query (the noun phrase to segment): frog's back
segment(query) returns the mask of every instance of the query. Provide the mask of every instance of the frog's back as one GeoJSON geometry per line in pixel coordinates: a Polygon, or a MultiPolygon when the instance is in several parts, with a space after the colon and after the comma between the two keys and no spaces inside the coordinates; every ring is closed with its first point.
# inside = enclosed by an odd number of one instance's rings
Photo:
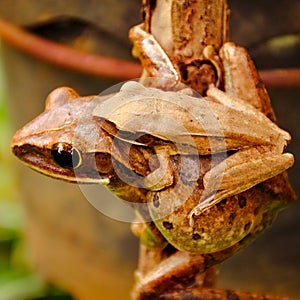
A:
{"type": "Polygon", "coordinates": [[[267,145],[272,143],[279,135],[273,123],[252,113],[225,106],[212,100],[208,97],[196,98],[180,92],[167,92],[152,88],[146,88],[137,82],[131,82],[124,85],[118,93],[99,104],[93,112],[94,116],[102,121],[109,133],[131,143],[149,146],[150,136],[169,143],[185,145],[184,150],[203,155],[230,150],[236,150],[255,145],[267,145]],[[148,136],[145,143],[139,138],[144,135],[148,136]],[[257,129],[252,130],[253,126],[257,129]]]}

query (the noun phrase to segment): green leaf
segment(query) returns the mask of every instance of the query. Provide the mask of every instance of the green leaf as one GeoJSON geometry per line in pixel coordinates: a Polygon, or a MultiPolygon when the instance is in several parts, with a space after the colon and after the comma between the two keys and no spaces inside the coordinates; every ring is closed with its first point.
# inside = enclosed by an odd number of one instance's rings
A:
{"type": "Polygon", "coordinates": [[[15,277],[13,276],[14,274],[12,273],[5,278],[4,279],[2,275],[2,280],[0,280],[0,300],[27,300],[32,299],[43,296],[45,292],[45,284],[36,276],[32,274],[26,274],[15,277]]]}

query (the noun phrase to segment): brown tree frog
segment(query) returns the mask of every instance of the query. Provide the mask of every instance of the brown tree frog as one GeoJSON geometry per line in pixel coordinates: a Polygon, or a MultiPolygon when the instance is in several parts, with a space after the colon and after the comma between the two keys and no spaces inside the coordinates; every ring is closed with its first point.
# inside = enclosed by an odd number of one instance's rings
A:
{"type": "MultiPolygon", "coordinates": [[[[228,256],[271,223],[281,206],[280,201],[260,200],[254,203],[247,201],[247,196],[252,194],[252,187],[283,172],[294,164],[293,154],[283,153],[291,135],[274,124],[274,117],[265,89],[258,84],[257,73],[246,51],[232,43],[224,44],[218,54],[218,60],[211,46],[206,47],[204,55],[216,68],[218,77],[215,85],[211,84],[202,97],[197,96],[191,89],[180,88],[181,75],[151,35],[136,27],[139,36],[134,37],[138,50],[137,55],[142,59],[145,70],[141,83],[133,82],[125,83],[117,94],[102,96],[80,97],[73,89],[61,88],[53,91],[49,96],[43,113],[16,133],[12,142],[12,148],[15,155],[32,168],[46,175],[71,182],[105,184],[118,196],[132,203],[145,203],[144,209],[138,212],[149,221],[148,213],[165,239],[177,249],[204,255],[212,253],[207,260],[211,266],[228,256]],[[147,86],[147,75],[155,75],[155,87],[147,86]]],[[[151,282],[151,273],[145,284],[151,282]]]]}
{"type": "MultiPolygon", "coordinates": [[[[261,112],[238,99],[233,98],[213,87],[208,90],[207,97],[198,98],[190,96],[184,91],[164,91],[153,88],[147,88],[136,82],[127,82],[114,96],[80,98],[74,91],[67,88],[61,88],[51,93],[46,102],[46,111],[15,134],[12,144],[13,152],[29,166],[47,175],[64,180],[76,182],[106,184],[123,199],[133,202],[147,202],[155,194],[146,191],[157,191],[159,198],[164,199],[166,194],[163,190],[170,186],[180,196],[178,201],[164,200],[164,209],[157,210],[155,201],[150,201],[150,207],[154,220],[161,219],[169,215],[180,206],[185,206],[183,215],[178,218],[181,224],[184,218],[188,221],[182,231],[190,234],[194,224],[194,218],[227,198],[238,194],[265,180],[283,172],[293,164],[293,155],[282,152],[290,138],[289,134],[278,127],[261,112]],[[205,170],[200,171],[199,156],[204,158],[209,157],[212,161],[205,170]],[[189,200],[193,207],[185,203],[192,193],[197,202],[189,200]],[[178,159],[182,160],[180,167],[173,166],[178,159]],[[193,190],[202,190],[196,197],[193,190]],[[121,179],[122,183],[115,184],[116,178],[121,179]],[[204,184],[199,187],[199,177],[204,184]],[[181,182],[184,176],[185,184],[181,182]]],[[[195,252],[207,252],[208,248],[203,246],[203,239],[196,244],[193,238],[178,243],[169,232],[165,236],[175,247],[195,252]]],[[[243,238],[249,231],[243,231],[234,238],[230,238],[220,246],[212,247],[212,244],[219,245],[214,233],[209,234],[209,252],[217,251],[230,246],[243,238]]],[[[176,221],[168,222],[175,226],[176,221]]]]}
{"type": "MultiPolygon", "coordinates": [[[[15,134],[12,143],[12,148],[15,155],[32,168],[49,176],[71,182],[105,184],[119,197],[128,201],[146,204],[140,213],[147,222],[152,219],[164,238],[177,249],[199,254],[210,255],[208,261],[216,263],[236,252],[238,248],[244,246],[274,220],[282,206],[281,202],[271,200],[252,202],[247,201],[247,196],[252,193],[251,187],[283,172],[293,164],[293,155],[283,152],[290,136],[262,113],[259,101],[257,109],[240,98],[235,88],[225,93],[213,86],[208,89],[205,97],[198,97],[189,89],[169,90],[147,87],[137,82],[127,82],[116,95],[81,97],[73,90],[68,88],[60,88],[54,91],[48,96],[45,111],[15,134]]],[[[235,70],[232,57],[235,49],[231,43],[223,52],[228,54],[223,60],[228,66],[228,78],[231,70],[235,70]]],[[[152,246],[165,244],[163,238],[153,229],[152,246]]],[[[149,233],[144,242],[149,245],[149,237],[149,233]]],[[[233,85],[227,78],[227,86],[233,85]]],[[[255,90],[248,93],[255,94],[255,90]]]]}

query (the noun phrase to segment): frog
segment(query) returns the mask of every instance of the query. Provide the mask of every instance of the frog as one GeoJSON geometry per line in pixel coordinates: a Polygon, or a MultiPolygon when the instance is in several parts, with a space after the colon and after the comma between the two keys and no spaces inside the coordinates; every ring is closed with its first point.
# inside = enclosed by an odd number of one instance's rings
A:
{"type": "Polygon", "coordinates": [[[108,186],[117,194],[130,202],[138,202],[149,203],[149,210],[152,218],[166,239],[178,249],[200,253],[212,253],[230,247],[248,234],[252,227],[247,225],[248,219],[244,226],[247,230],[240,231],[241,221],[235,222],[237,230],[231,230],[227,240],[222,233],[217,239],[215,234],[223,232],[215,226],[213,232],[201,234],[209,238],[196,240],[198,227],[203,228],[203,222],[194,225],[194,219],[227,198],[235,196],[257,184],[283,172],[294,163],[292,154],[282,152],[290,138],[289,134],[281,129],[260,112],[241,101],[227,96],[227,94],[212,86],[208,91],[207,97],[197,98],[180,91],[163,91],[157,88],[145,87],[140,83],[132,81],[124,84],[119,92],[111,96],[82,98],[73,89],[61,88],[51,93],[46,101],[45,112],[18,132],[11,143],[15,154],[32,168],[49,176],[73,182],[86,183],[100,183],[108,186]],[[189,167],[189,170],[175,170],[174,163],[180,156],[189,167]],[[205,170],[198,172],[199,156],[212,161],[205,170]],[[170,222],[171,213],[184,206],[184,212],[170,222]],[[158,200],[170,197],[170,186],[174,198],[177,193],[179,201],[158,200]],[[184,132],[173,130],[174,123],[181,123],[184,132]],[[156,157],[156,168],[150,171],[149,161],[156,157]],[[116,177],[124,183],[116,188],[116,177]],[[167,229],[178,224],[178,230],[167,229]],[[249,124],[262,129],[255,131],[249,124]],[[187,200],[189,195],[198,202],[187,200]],[[220,127],[215,127],[216,120],[220,123],[220,127]],[[196,196],[193,190],[202,191],[196,196]],[[214,120],[204,119],[210,115],[214,120]],[[131,161],[140,162],[132,166],[131,161]],[[178,207],[173,207],[173,203],[179,203],[178,207]],[[158,208],[158,202],[165,203],[158,208]],[[183,183],[181,176],[187,178],[183,183]],[[186,174],[193,169],[192,175],[186,174]],[[182,217],[190,222],[183,222],[182,217]],[[241,174],[246,174],[246,180],[241,174]],[[194,208],[189,204],[194,202],[194,208]],[[129,193],[130,188],[135,192],[129,193]],[[144,197],[131,196],[134,194],[144,197]],[[131,170],[132,176],[128,175],[131,170]]]}
{"type": "MultiPolygon", "coordinates": [[[[157,146],[153,140],[152,145],[157,151],[164,152],[160,160],[160,168],[151,174],[159,183],[148,188],[162,191],[153,194],[149,205],[152,217],[167,240],[177,248],[186,251],[206,253],[220,250],[219,246],[215,248],[213,244],[220,240],[224,243],[222,249],[229,247],[247,235],[255,223],[247,218],[244,226],[240,226],[242,222],[237,220],[237,231],[231,229],[227,244],[223,230],[216,230],[221,236],[217,239],[214,234],[208,235],[211,240],[210,244],[205,239],[194,243],[192,236],[199,236],[197,230],[193,230],[194,223],[193,218],[199,216],[225,199],[239,194],[258,184],[283,172],[294,164],[293,154],[287,153],[282,153],[291,137],[274,123],[274,114],[271,108],[266,108],[270,101],[264,88],[255,83],[258,79],[257,72],[247,52],[244,48],[228,42],[223,45],[220,52],[225,72],[225,92],[211,85],[206,93],[207,97],[197,98],[188,95],[185,88],[175,93],[153,88],[145,88],[141,84],[130,82],[124,85],[118,94],[109,99],[108,105],[98,106],[93,113],[98,118],[108,119],[114,123],[120,132],[126,132],[132,136],[131,143],[138,143],[134,139],[139,136],[147,134],[161,139],[157,146]],[[168,141],[176,141],[176,145],[185,145],[185,149],[181,148],[180,153],[191,156],[197,154],[201,156],[232,152],[228,157],[206,172],[202,179],[206,196],[198,197],[200,203],[196,204],[192,201],[186,201],[184,196],[178,197],[174,194],[184,191],[189,195],[184,185],[174,193],[174,188],[171,169],[168,158],[176,153],[171,145],[166,143],[161,148],[161,140],[168,141]],[[188,207],[187,202],[193,202],[194,207],[190,208],[190,212],[178,213],[177,230],[168,230],[162,224],[174,225],[174,221],[164,217],[175,209],[170,198],[183,198],[179,206],[188,207]],[[271,130],[267,135],[273,146],[265,146],[262,140],[255,142],[254,139],[258,138],[259,132],[267,123],[271,130]],[[240,74],[248,74],[252,72],[252,81],[244,79],[251,88],[242,99],[237,96],[244,84],[240,74]],[[159,203],[153,199],[162,198],[167,192],[163,189],[172,185],[172,197],[168,196],[164,199],[165,207],[159,211],[152,203],[159,203]],[[211,116],[213,127],[217,122],[221,123],[220,128],[212,128],[207,120],[201,119],[202,112],[205,117],[211,116]],[[177,128],[176,133],[172,132],[173,123],[181,123],[183,131],[177,128]],[[218,142],[208,146],[209,138],[219,138],[218,142]],[[185,222],[183,216],[189,216],[189,225],[182,226],[185,222]],[[189,141],[184,139],[190,135],[194,138],[188,148],[189,141]],[[233,232],[239,232],[236,239],[231,236],[233,232]],[[264,165],[272,166],[270,172],[265,169],[264,165]],[[272,158],[272,147],[277,154],[272,158]],[[259,155],[265,153],[260,159],[253,159],[259,155]],[[254,105],[248,104],[249,96],[251,100],[254,105]],[[207,188],[211,179],[211,189],[207,188]],[[201,243],[208,245],[202,249],[201,243]],[[236,142],[246,144],[237,146],[236,142]],[[210,115],[211,110],[217,117],[210,115]],[[255,176],[252,172],[259,171],[255,176]],[[166,124],[166,118],[171,117],[166,124]],[[206,122],[207,127],[202,125],[206,122]],[[226,180],[228,185],[226,189],[226,180]]],[[[153,63],[144,62],[147,72],[152,75],[160,72],[161,65],[155,64],[155,60],[164,62],[162,72],[176,83],[181,74],[172,75],[176,72],[174,67],[165,72],[172,64],[164,53],[161,60],[153,57],[155,53],[159,57],[163,51],[153,37],[139,27],[132,29],[137,47],[152,44],[152,52],[147,49],[141,54],[135,54],[143,60],[147,58],[153,63]]],[[[206,59],[214,57],[211,44],[203,51],[211,53],[206,55],[206,59]]],[[[150,146],[149,139],[147,143],[138,142],[139,145],[150,146]]]]}
{"type": "MultiPolygon", "coordinates": [[[[106,185],[114,194],[130,203],[145,203],[137,214],[147,223],[145,229],[137,234],[148,248],[165,247],[169,244],[175,249],[191,254],[184,256],[183,266],[187,271],[200,256],[204,259],[204,269],[222,261],[235,253],[273,222],[278,212],[287,203],[271,200],[254,203],[247,201],[249,195],[254,192],[252,188],[273,178],[293,165],[293,154],[283,153],[291,136],[277,126],[264,89],[256,83],[256,72],[246,51],[232,43],[225,43],[219,53],[225,75],[224,92],[218,86],[210,85],[204,97],[196,96],[194,91],[179,84],[180,75],[174,67],[168,72],[167,90],[162,89],[166,81],[155,81],[155,87],[149,86],[144,76],[140,82],[129,82],[122,86],[121,90],[114,95],[80,97],[75,90],[65,87],[54,90],[47,98],[44,112],[17,132],[12,141],[13,153],[32,169],[54,178],[72,182],[106,185]],[[159,117],[169,115],[169,120],[164,127],[156,126],[161,123],[129,122],[133,119],[145,120],[151,115],[155,117],[156,112],[159,117]],[[208,130],[203,131],[204,118],[206,113],[212,116],[218,126],[205,122],[208,130]],[[175,135],[172,120],[186,130],[175,135]],[[245,96],[244,90],[240,88],[239,81],[251,87],[245,96]],[[241,78],[241,74],[248,74],[250,69],[253,75],[241,78]],[[243,120],[248,122],[243,128],[243,120]],[[249,105],[248,97],[253,98],[249,105]],[[186,164],[180,165],[182,159],[186,164]]],[[[144,288],[152,285],[154,273],[150,272],[147,277],[138,280],[136,300],[142,295],[144,288]]],[[[153,52],[158,54],[158,62],[162,50],[152,37],[153,52]]],[[[173,65],[164,54],[165,69],[173,65]]],[[[148,72],[159,69],[156,63],[151,63],[148,72]]],[[[153,60],[145,51],[142,56],[144,60],[153,60]]],[[[171,269],[170,274],[177,274],[176,263],[171,269]]]]}
{"type": "MultiPolygon", "coordinates": [[[[197,236],[196,224],[195,219],[224,200],[237,195],[264,181],[281,173],[293,165],[294,159],[292,154],[283,152],[290,139],[290,134],[280,128],[260,111],[241,99],[230,95],[213,86],[208,89],[205,97],[195,97],[190,89],[184,88],[174,91],[165,91],[161,89],[145,86],[140,82],[128,81],[116,94],[103,97],[80,97],[77,92],[69,88],[60,88],[52,92],[47,99],[44,113],[17,132],[12,141],[13,153],[32,168],[49,176],[71,182],[104,184],[121,197],[131,202],[149,203],[151,217],[167,240],[178,249],[200,253],[215,252],[230,247],[251,232],[251,226],[232,237],[232,228],[228,240],[221,234],[217,240],[215,234],[222,232],[218,229],[208,235],[208,239],[196,241],[190,237],[197,236]],[[182,195],[177,208],[166,196],[168,188],[182,195]],[[211,163],[209,168],[202,172],[199,171],[199,157],[210,157],[211,163]],[[174,170],[174,163],[180,156],[191,170],[174,170]],[[169,216],[181,206],[185,206],[184,212],[171,222],[169,216]],[[178,224],[187,225],[177,227],[181,230],[168,230],[161,224],[178,224]],[[198,202],[187,200],[194,190],[201,190],[201,195],[193,196],[198,202]],[[157,202],[167,203],[164,207],[157,208],[157,202]],[[154,202],[154,198],[167,199],[154,202]],[[195,203],[193,207],[182,203],[195,203]],[[192,170],[193,175],[189,176],[185,174],[192,170]],[[182,182],[181,176],[189,178],[182,182]],[[182,216],[189,222],[183,222],[182,216]],[[217,243],[221,239],[224,243],[217,243]]],[[[224,66],[234,59],[230,56],[235,50],[236,46],[232,44],[225,44],[222,51],[228,56],[224,60],[224,66]]],[[[239,228],[240,220],[237,224],[237,233],[239,228]]],[[[236,68],[231,62],[230,68],[236,68]]]]}

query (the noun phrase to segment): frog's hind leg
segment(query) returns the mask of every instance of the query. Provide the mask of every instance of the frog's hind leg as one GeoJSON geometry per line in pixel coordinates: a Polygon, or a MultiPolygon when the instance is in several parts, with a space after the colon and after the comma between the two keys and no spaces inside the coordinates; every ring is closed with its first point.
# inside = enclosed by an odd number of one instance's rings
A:
{"type": "Polygon", "coordinates": [[[283,172],[294,164],[294,156],[289,153],[279,154],[273,153],[265,149],[250,148],[245,150],[239,151],[227,158],[207,172],[203,178],[204,188],[202,196],[203,200],[191,211],[190,215],[191,223],[193,215],[198,215],[224,199],[240,193],[247,190],[256,185],[283,172]]]}
{"type": "Polygon", "coordinates": [[[222,61],[224,72],[224,78],[225,92],[232,96],[243,100],[257,109],[266,115],[273,121],[275,121],[275,116],[268,93],[251,58],[246,49],[231,42],[229,42],[224,44],[220,50],[219,55],[222,61]]]}

